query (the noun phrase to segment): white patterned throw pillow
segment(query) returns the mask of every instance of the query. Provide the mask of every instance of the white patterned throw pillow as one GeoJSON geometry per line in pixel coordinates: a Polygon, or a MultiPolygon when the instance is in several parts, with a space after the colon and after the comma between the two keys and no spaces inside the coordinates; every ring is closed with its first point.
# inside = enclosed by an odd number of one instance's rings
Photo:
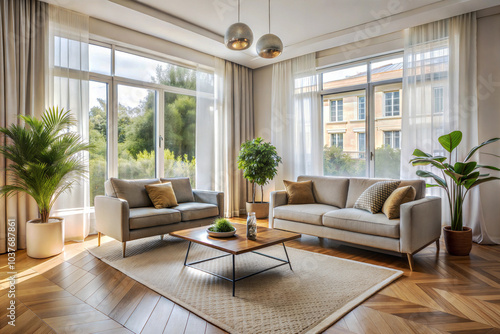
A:
{"type": "Polygon", "coordinates": [[[354,208],[364,210],[372,213],[373,214],[380,212],[384,204],[387,199],[391,194],[399,185],[402,181],[381,181],[374,184],[365,190],[360,196],[354,204],[354,208]]]}

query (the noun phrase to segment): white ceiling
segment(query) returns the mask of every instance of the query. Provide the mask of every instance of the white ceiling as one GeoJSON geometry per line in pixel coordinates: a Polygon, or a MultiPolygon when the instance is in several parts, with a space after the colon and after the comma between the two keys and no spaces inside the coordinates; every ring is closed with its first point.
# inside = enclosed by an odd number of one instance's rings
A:
{"type": "Polygon", "coordinates": [[[223,40],[224,33],[228,26],[237,21],[237,0],[83,0],[43,0],[50,3],[80,12],[96,18],[161,38],[206,53],[236,62],[252,68],[256,68],[308,53],[322,50],[367,38],[374,37],[417,25],[472,11],[500,5],[500,0],[271,0],[271,32],[279,36],[285,46],[283,54],[272,60],[259,58],[255,51],[255,44],[259,37],[268,32],[268,0],[241,0],[241,21],[249,25],[254,34],[254,43],[250,49],[243,51],[231,51],[224,47],[223,40]]]}

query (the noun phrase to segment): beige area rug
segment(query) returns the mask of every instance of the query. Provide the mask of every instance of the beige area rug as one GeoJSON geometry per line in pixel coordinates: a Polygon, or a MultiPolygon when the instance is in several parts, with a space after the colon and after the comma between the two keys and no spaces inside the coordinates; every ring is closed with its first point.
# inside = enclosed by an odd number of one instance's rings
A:
{"type": "MultiPolygon", "coordinates": [[[[399,277],[403,272],[383,267],[371,265],[287,247],[293,270],[286,265],[240,281],[236,283],[236,296],[232,298],[232,283],[192,268],[186,267],[183,264],[188,245],[187,241],[169,236],[162,241],[157,237],[148,238],[127,242],[127,256],[124,260],[121,256],[121,243],[106,237],[100,247],[96,247],[96,239],[86,243],[88,250],[94,255],[115,268],[201,317],[231,333],[317,333],[323,331],[348,312],[373,294],[399,277]]],[[[275,265],[277,261],[252,253],[236,255],[236,272],[238,277],[275,265]]],[[[197,265],[230,278],[232,274],[231,256],[229,256],[197,265]]],[[[192,243],[188,261],[193,261],[223,254],[223,252],[192,243]]],[[[281,258],[286,258],[281,244],[264,249],[260,252],[281,258]]]]}

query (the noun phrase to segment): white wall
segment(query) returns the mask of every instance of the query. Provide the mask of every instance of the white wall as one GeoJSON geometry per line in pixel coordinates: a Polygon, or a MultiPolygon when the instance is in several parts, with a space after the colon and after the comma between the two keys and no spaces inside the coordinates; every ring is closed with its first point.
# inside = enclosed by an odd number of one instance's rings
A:
{"type": "MultiPolygon", "coordinates": [[[[489,16],[478,18],[478,38],[477,43],[478,55],[478,103],[479,125],[479,141],[482,142],[494,137],[500,137],[500,40],[499,36],[500,28],[500,14],[489,16]]],[[[495,242],[500,243],[500,180],[487,183],[480,186],[481,196],[481,200],[483,204],[483,210],[487,231],[495,242]]],[[[480,164],[491,165],[500,167],[500,158],[484,155],[480,155],[480,164]]],[[[497,142],[483,148],[483,152],[489,152],[500,156],[500,143],[497,142]]],[[[492,171],[491,175],[500,177],[500,173],[492,171]]]]}

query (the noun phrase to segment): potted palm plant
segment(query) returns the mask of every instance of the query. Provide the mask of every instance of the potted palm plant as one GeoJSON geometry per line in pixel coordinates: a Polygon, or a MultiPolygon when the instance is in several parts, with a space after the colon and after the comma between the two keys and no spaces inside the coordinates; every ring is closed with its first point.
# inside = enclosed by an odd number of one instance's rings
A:
{"type": "Polygon", "coordinates": [[[265,185],[276,176],[278,164],[282,162],[281,157],[277,155],[276,147],[269,143],[264,141],[261,137],[247,141],[241,145],[241,149],[238,158],[238,168],[244,172],[244,177],[252,184],[252,201],[246,203],[246,208],[247,212],[255,212],[257,218],[267,218],[269,210],[269,203],[263,201],[263,186],[265,185]],[[255,202],[256,188],[258,184],[261,188],[261,202],[255,202]]]}
{"type": "Polygon", "coordinates": [[[83,151],[88,150],[90,146],[82,141],[81,137],[76,133],[69,131],[70,127],[76,124],[76,120],[71,116],[69,111],[56,108],[47,109],[40,119],[30,116],[20,116],[26,125],[22,126],[13,124],[6,128],[0,128],[0,133],[4,135],[5,145],[0,147],[0,154],[9,160],[6,170],[10,183],[0,188],[0,195],[8,196],[18,193],[23,193],[32,197],[37,203],[40,217],[27,222],[26,233],[27,252],[28,256],[36,258],[45,258],[61,253],[64,248],[64,219],[57,217],[50,217],[51,209],[59,195],[72,187],[79,177],[83,177],[86,172],[84,162],[83,151]]]}
{"type": "Polygon", "coordinates": [[[440,187],[444,189],[448,199],[451,218],[451,225],[443,227],[444,237],[447,250],[450,255],[468,255],[472,247],[472,229],[463,225],[463,204],[464,200],[471,189],[483,183],[500,179],[499,177],[490,176],[489,174],[481,174],[480,169],[487,169],[496,171],[500,171],[500,168],[492,166],[480,165],[476,162],[470,160],[479,149],[484,146],[500,140],[500,138],[492,138],[471,149],[463,161],[456,161],[456,154],[452,153],[458,146],[462,139],[462,132],[458,131],[454,131],[438,138],[439,142],[443,148],[449,153],[449,157],[441,156],[433,156],[418,149],[413,152],[413,157],[410,161],[413,166],[424,165],[430,165],[440,170],[441,176],[435,174],[429,171],[419,170],[415,173],[421,177],[431,177],[435,182],[435,184],[427,184],[427,187],[440,187]]]}

